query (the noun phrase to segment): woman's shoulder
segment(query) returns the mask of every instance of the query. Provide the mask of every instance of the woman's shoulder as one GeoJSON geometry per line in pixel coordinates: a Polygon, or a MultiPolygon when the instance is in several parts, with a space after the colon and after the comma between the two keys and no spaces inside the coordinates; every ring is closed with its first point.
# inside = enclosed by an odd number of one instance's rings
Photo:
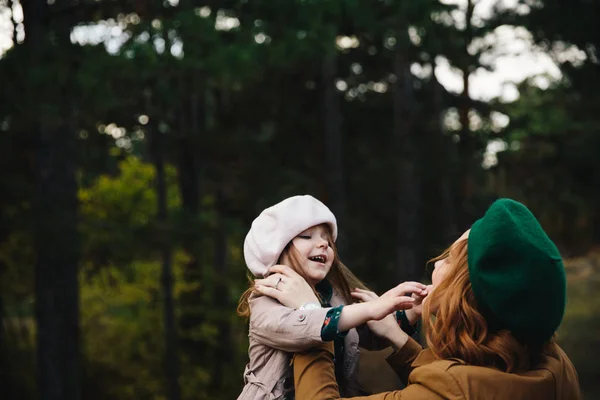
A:
{"type": "Polygon", "coordinates": [[[537,366],[528,371],[517,373],[510,373],[487,367],[471,365],[460,359],[435,359],[429,354],[429,350],[424,350],[413,364],[415,368],[409,376],[409,384],[419,384],[439,393],[444,393],[446,397],[461,396],[468,398],[477,398],[476,394],[492,390],[503,398],[515,398],[544,399],[549,398],[556,394],[558,399],[579,399],[579,388],[577,376],[574,368],[567,356],[558,346],[553,346],[537,366]]]}

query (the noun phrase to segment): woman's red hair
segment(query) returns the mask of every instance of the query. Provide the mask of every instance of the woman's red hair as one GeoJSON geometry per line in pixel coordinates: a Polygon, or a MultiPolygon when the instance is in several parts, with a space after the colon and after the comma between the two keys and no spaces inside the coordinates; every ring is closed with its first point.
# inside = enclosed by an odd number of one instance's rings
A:
{"type": "Polygon", "coordinates": [[[436,357],[440,359],[458,358],[470,365],[489,367],[512,373],[531,369],[545,346],[551,344],[553,340],[543,345],[533,345],[520,342],[507,330],[492,331],[478,307],[471,285],[468,267],[468,238],[455,243],[441,255],[431,261],[446,259],[448,270],[445,277],[429,295],[423,306],[423,319],[427,343],[436,357]]]}

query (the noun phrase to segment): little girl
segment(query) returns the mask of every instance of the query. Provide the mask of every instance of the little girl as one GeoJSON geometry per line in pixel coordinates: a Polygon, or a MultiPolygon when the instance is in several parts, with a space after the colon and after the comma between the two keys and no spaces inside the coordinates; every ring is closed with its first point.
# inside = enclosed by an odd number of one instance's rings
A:
{"type": "MultiPolygon", "coordinates": [[[[304,303],[297,309],[286,308],[275,299],[272,293],[266,296],[261,295],[253,284],[239,299],[238,314],[249,318],[249,361],[244,372],[244,387],[237,400],[274,399],[294,399],[293,377],[290,362],[292,353],[306,350],[325,341],[333,341],[335,349],[335,369],[340,391],[345,396],[362,394],[357,380],[358,346],[372,350],[385,348],[387,344],[371,333],[365,323],[372,319],[380,319],[398,309],[411,307],[414,299],[399,294],[395,297],[383,296],[375,302],[353,304],[352,290],[366,288],[338,258],[334,243],[337,237],[337,226],[335,217],[325,205],[313,197],[307,195],[291,197],[263,211],[254,221],[244,243],[244,257],[249,269],[255,277],[262,278],[261,287],[268,285],[267,280],[272,281],[269,290],[275,291],[287,284],[295,284],[286,275],[276,274],[269,276],[270,268],[278,264],[285,264],[274,268],[291,268],[310,285],[320,302],[312,301],[304,303]]],[[[425,286],[417,283],[404,283],[403,292],[411,292],[418,296],[426,295],[425,286]]],[[[406,316],[402,314],[402,328],[408,331],[412,329],[406,316]]]]}

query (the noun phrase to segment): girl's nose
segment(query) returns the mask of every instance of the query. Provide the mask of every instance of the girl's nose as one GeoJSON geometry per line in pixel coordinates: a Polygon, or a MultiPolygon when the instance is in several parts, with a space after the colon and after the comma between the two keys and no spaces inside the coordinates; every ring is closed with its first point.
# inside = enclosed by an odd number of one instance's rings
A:
{"type": "Polygon", "coordinates": [[[328,246],[328,241],[323,239],[320,239],[320,240],[317,247],[323,248],[327,248],[328,246]]]}

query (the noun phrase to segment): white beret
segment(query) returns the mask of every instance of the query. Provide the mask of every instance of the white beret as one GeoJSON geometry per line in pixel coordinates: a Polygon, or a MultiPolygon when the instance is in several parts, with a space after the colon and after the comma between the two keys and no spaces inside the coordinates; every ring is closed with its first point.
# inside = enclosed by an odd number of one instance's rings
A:
{"type": "Polygon", "coordinates": [[[337,240],[337,225],[335,216],[322,202],[309,195],[301,195],[288,198],[275,205],[264,210],[253,222],[244,242],[244,257],[249,270],[257,277],[264,277],[267,273],[269,268],[275,265],[286,245],[295,237],[307,229],[325,222],[330,226],[333,240],[337,240]]]}

